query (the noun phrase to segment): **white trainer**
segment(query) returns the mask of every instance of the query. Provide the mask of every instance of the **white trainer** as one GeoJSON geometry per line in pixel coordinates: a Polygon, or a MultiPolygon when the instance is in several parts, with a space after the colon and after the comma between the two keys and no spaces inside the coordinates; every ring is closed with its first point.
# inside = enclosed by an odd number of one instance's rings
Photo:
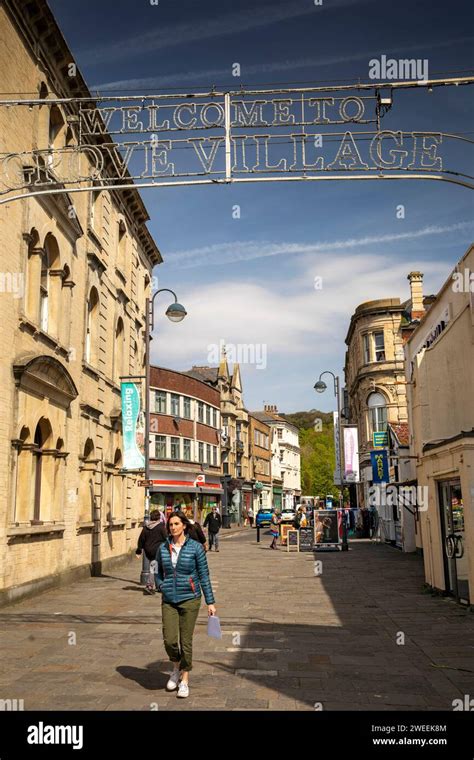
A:
{"type": "Polygon", "coordinates": [[[174,670],[170,675],[169,679],[167,683],[166,688],[167,691],[171,691],[175,690],[178,686],[178,683],[180,679],[180,671],[178,670],[174,670]]]}
{"type": "Polygon", "coordinates": [[[189,696],[189,688],[188,684],[182,681],[179,684],[177,696],[181,698],[185,698],[189,696]]]}

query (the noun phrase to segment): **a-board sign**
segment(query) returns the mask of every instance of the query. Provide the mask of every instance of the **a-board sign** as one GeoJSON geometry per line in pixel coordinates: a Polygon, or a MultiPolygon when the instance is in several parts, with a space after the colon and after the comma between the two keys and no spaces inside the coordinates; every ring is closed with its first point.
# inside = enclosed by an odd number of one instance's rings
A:
{"type": "Polygon", "coordinates": [[[313,533],[313,528],[301,528],[299,531],[299,547],[300,551],[312,551],[314,542],[313,533]]]}
{"type": "Polygon", "coordinates": [[[338,522],[338,515],[337,510],[314,510],[314,541],[316,545],[334,545],[339,543],[338,522]]]}
{"type": "Polygon", "coordinates": [[[292,529],[292,525],[290,524],[280,524],[280,539],[281,545],[286,545],[287,543],[287,534],[290,529],[292,529]]]}
{"type": "Polygon", "coordinates": [[[290,528],[287,532],[286,537],[287,535],[287,541],[286,545],[287,547],[287,551],[294,550],[299,551],[299,536],[300,532],[299,530],[290,528]]]}

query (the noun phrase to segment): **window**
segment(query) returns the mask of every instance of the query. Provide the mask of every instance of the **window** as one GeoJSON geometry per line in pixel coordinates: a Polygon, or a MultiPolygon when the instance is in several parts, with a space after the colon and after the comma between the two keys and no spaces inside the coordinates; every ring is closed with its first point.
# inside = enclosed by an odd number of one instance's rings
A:
{"type": "Polygon", "coordinates": [[[212,413],[213,411],[213,425],[216,429],[218,426],[218,416],[217,409],[213,408],[212,413]]]}
{"type": "Polygon", "coordinates": [[[242,423],[238,422],[236,424],[236,437],[237,441],[240,441],[241,439],[241,424],[242,423]]]}
{"type": "Polygon", "coordinates": [[[183,402],[183,414],[184,418],[190,419],[191,417],[191,399],[188,397],[184,397],[183,402]]]}
{"type": "Polygon", "coordinates": [[[217,447],[213,446],[212,449],[212,463],[215,467],[217,464],[217,447]]]}
{"type": "Polygon", "coordinates": [[[375,332],[373,336],[374,338],[375,360],[377,362],[386,360],[385,359],[384,332],[381,331],[379,332],[375,332]]]}
{"type": "Polygon", "coordinates": [[[364,363],[366,364],[370,363],[371,359],[370,348],[370,338],[369,334],[364,334],[363,336],[364,358],[364,363]]]}
{"type": "Polygon", "coordinates": [[[176,437],[171,437],[171,459],[177,460],[180,459],[180,438],[176,437]]]}
{"type": "Polygon", "coordinates": [[[176,417],[179,416],[179,402],[180,398],[179,395],[171,393],[171,415],[176,417]]]}
{"type": "Polygon", "coordinates": [[[166,436],[158,435],[155,438],[155,459],[166,459],[166,436]]]}
{"type": "Polygon", "coordinates": [[[206,461],[209,465],[211,462],[211,446],[210,444],[206,444],[207,454],[206,461]]]}
{"type": "Polygon", "coordinates": [[[167,395],[165,391],[154,391],[154,411],[157,413],[161,413],[166,414],[166,409],[167,405],[166,403],[167,395]]]}
{"type": "Polygon", "coordinates": [[[191,461],[191,440],[189,439],[183,439],[183,457],[185,461],[191,461]]]}
{"type": "Polygon", "coordinates": [[[85,350],[85,358],[87,363],[97,365],[98,324],[99,308],[99,298],[97,290],[94,286],[90,292],[87,307],[86,343],[85,350]]]}
{"type": "Polygon", "coordinates": [[[238,478],[241,478],[242,476],[242,469],[241,465],[237,465],[236,468],[236,474],[238,478]]]}
{"type": "Polygon", "coordinates": [[[211,424],[211,409],[207,404],[206,406],[206,424],[210,426],[211,424]]]}
{"type": "Polygon", "coordinates": [[[283,432],[281,428],[278,428],[277,431],[277,435],[278,439],[282,439],[282,432],[283,432]]]}
{"type": "Polygon", "coordinates": [[[119,383],[120,381],[120,376],[123,375],[124,338],[124,324],[122,318],[119,317],[116,324],[115,335],[114,355],[113,374],[113,378],[114,382],[119,383]]]}
{"type": "Polygon", "coordinates": [[[369,419],[371,433],[376,432],[384,432],[387,428],[387,411],[385,398],[381,393],[375,392],[370,395],[368,399],[369,419]]]}
{"type": "Polygon", "coordinates": [[[47,254],[45,253],[42,257],[41,270],[40,293],[40,329],[47,332],[48,328],[48,296],[49,276],[47,254]]]}
{"type": "Polygon", "coordinates": [[[198,402],[198,421],[202,423],[204,422],[204,406],[203,402],[198,402]]]}
{"type": "Polygon", "coordinates": [[[125,272],[126,254],[126,226],[124,220],[120,220],[118,224],[118,234],[117,257],[117,265],[120,270],[124,273],[125,272]]]}
{"type": "Polygon", "coordinates": [[[198,459],[199,463],[203,463],[204,461],[204,444],[201,442],[199,442],[198,445],[198,459]]]}

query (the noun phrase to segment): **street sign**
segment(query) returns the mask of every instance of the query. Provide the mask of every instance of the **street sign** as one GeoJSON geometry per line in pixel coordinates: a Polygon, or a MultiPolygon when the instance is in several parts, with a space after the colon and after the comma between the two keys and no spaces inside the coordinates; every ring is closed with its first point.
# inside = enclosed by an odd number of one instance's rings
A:
{"type": "Polygon", "coordinates": [[[148,488],[153,486],[153,480],[139,480],[136,484],[140,487],[144,487],[148,488]]]}
{"type": "Polygon", "coordinates": [[[382,448],[388,446],[388,431],[381,431],[379,432],[373,432],[373,448],[382,448]]]}

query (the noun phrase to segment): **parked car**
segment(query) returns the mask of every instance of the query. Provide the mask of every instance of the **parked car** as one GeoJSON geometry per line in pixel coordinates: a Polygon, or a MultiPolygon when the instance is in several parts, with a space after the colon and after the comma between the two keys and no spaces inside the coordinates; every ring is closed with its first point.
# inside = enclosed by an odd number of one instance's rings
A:
{"type": "Polygon", "coordinates": [[[296,513],[294,509],[283,509],[281,513],[281,519],[283,523],[293,522],[296,516],[296,513]]]}
{"type": "Polygon", "coordinates": [[[256,518],[256,527],[260,527],[270,525],[273,512],[272,508],[265,507],[267,508],[260,508],[257,513],[256,518]]]}

